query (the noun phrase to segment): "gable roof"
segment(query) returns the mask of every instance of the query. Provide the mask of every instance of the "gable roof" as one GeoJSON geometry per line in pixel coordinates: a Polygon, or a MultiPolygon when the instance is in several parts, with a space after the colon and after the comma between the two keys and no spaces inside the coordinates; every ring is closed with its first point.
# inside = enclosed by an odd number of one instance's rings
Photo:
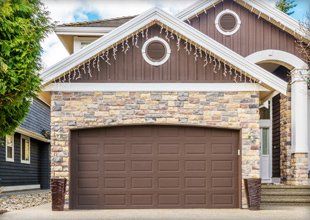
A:
{"type": "MultiPolygon", "coordinates": [[[[304,32],[300,26],[299,22],[294,19],[288,15],[279,10],[271,4],[273,3],[263,0],[235,0],[233,1],[248,9],[252,12],[272,23],[287,32],[294,36],[298,35],[307,42],[310,41],[310,36],[304,32]]],[[[184,21],[188,20],[210,8],[223,1],[224,0],[199,0],[174,16],[184,21]]]]}
{"type": "Polygon", "coordinates": [[[118,27],[132,19],[137,16],[122,16],[124,17],[119,17],[107,19],[91,21],[80,22],[68,23],[57,25],[57,27],[118,27]]]}
{"type": "Polygon", "coordinates": [[[248,61],[243,57],[235,52],[224,46],[210,37],[204,34],[191,26],[158,8],[154,8],[136,17],[90,44],[88,46],[57,63],[46,70],[41,75],[43,82],[43,86],[46,85],[54,79],[62,75],[73,68],[104,50],[119,42],[142,28],[143,28],[155,21],[159,22],[174,30],[174,31],[207,50],[211,52],[214,56],[219,57],[224,60],[235,68],[244,72],[260,81],[266,85],[286,95],[287,83],[255,64],[248,61]]]}

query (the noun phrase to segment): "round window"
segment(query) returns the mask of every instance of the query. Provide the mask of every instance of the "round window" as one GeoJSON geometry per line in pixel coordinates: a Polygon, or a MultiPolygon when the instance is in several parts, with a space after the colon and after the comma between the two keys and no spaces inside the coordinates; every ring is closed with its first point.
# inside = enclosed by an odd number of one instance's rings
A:
{"type": "Polygon", "coordinates": [[[215,22],[217,30],[221,33],[225,35],[231,35],[235,33],[239,30],[241,22],[239,17],[236,13],[232,11],[227,9],[218,14],[215,22]]]}
{"type": "Polygon", "coordinates": [[[167,61],[169,59],[171,51],[169,44],[164,40],[161,38],[157,37],[153,37],[145,42],[142,49],[142,54],[144,58],[149,64],[154,65],[156,66],[161,65],[167,61]]]}

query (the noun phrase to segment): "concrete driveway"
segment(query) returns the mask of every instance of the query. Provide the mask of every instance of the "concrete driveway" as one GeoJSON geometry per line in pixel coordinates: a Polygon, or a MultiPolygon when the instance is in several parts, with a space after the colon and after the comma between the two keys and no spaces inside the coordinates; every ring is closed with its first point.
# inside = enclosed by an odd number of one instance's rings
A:
{"type": "Polygon", "coordinates": [[[264,208],[264,210],[258,211],[253,211],[237,209],[162,209],[130,210],[83,210],[75,211],[53,212],[51,210],[51,204],[47,204],[40,206],[6,213],[0,216],[0,220],[40,220],[51,219],[55,220],[62,219],[76,219],[91,220],[95,219],[106,220],[177,220],[209,220],[213,219],[230,220],[252,219],[273,220],[292,219],[296,220],[309,219],[310,213],[310,206],[306,207],[301,206],[297,207],[288,206],[286,207],[280,207],[264,208]]]}

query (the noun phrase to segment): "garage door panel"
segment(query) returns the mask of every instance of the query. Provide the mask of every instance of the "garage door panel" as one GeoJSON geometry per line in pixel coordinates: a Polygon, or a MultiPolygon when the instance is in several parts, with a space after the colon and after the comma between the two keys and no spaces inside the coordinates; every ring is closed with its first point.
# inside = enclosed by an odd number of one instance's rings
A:
{"type": "Polygon", "coordinates": [[[105,177],[104,180],[104,187],[107,189],[113,189],[117,188],[118,189],[122,189],[126,188],[126,177],[105,177]]]}
{"type": "Polygon", "coordinates": [[[233,155],[235,153],[234,150],[235,148],[232,143],[212,143],[211,146],[211,154],[220,155],[233,155]]]}
{"type": "Polygon", "coordinates": [[[149,189],[154,187],[154,183],[153,185],[154,180],[156,180],[155,178],[151,177],[133,177],[135,178],[131,178],[131,187],[134,189],[149,189]]]}
{"type": "Polygon", "coordinates": [[[211,171],[214,172],[220,172],[224,171],[225,172],[229,171],[233,172],[234,168],[234,161],[232,160],[213,160],[211,163],[211,171]]]}
{"type": "Polygon", "coordinates": [[[111,155],[109,154],[115,155],[113,154],[121,155],[126,153],[126,144],[124,143],[107,143],[103,145],[104,153],[106,155],[111,155]]]}
{"type": "Polygon", "coordinates": [[[185,148],[185,155],[199,155],[206,154],[207,152],[207,148],[205,143],[186,143],[184,144],[185,148]]]}
{"type": "Polygon", "coordinates": [[[153,155],[153,148],[152,143],[131,143],[133,144],[129,144],[130,148],[130,153],[133,155],[139,155],[143,154],[143,156],[146,155],[153,155]]]}
{"type": "Polygon", "coordinates": [[[154,203],[154,194],[131,194],[130,197],[130,203],[133,207],[135,206],[139,207],[140,206],[148,207],[152,207],[154,203]]]}
{"type": "Polygon", "coordinates": [[[187,171],[195,172],[196,171],[206,171],[207,169],[207,161],[205,160],[187,160],[186,162],[185,160],[185,165],[184,170],[187,171]]]}
{"type": "Polygon", "coordinates": [[[175,171],[180,171],[180,161],[178,160],[158,160],[158,172],[175,171]]]}
{"type": "Polygon", "coordinates": [[[122,160],[107,160],[103,162],[103,171],[112,171],[116,172],[121,171],[126,171],[126,161],[122,160]]]}
{"type": "Polygon", "coordinates": [[[78,147],[78,154],[81,155],[95,155],[99,153],[99,145],[97,144],[79,144],[78,147]]]}
{"type": "Polygon", "coordinates": [[[180,155],[181,151],[181,145],[180,147],[179,143],[160,143],[157,145],[158,149],[158,155],[165,155],[167,154],[172,155],[170,154],[175,155],[180,155]]]}
{"type": "Polygon", "coordinates": [[[78,139],[71,142],[75,144],[72,157],[72,183],[74,189],[73,198],[73,208],[87,209],[100,208],[224,208],[238,207],[238,159],[237,152],[239,135],[236,131],[195,127],[161,126],[127,126],[106,128],[87,129],[87,134],[83,134],[85,130],[77,131],[73,136],[78,139]]]}

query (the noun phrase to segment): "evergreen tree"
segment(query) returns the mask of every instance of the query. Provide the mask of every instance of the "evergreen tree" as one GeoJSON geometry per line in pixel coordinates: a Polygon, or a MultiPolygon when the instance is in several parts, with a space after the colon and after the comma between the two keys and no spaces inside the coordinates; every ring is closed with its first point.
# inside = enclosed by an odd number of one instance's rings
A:
{"type": "Polygon", "coordinates": [[[53,24],[50,20],[49,15],[44,6],[39,0],[0,0],[0,137],[13,132],[22,121],[27,114],[32,99],[39,91],[41,82],[38,73],[41,69],[41,60],[40,58],[42,49],[40,43],[53,28],[53,24]]]}
{"type": "Polygon", "coordinates": [[[289,15],[293,14],[295,12],[291,10],[297,6],[297,3],[296,5],[295,0],[278,0],[276,3],[276,7],[283,12],[289,15]]]}

